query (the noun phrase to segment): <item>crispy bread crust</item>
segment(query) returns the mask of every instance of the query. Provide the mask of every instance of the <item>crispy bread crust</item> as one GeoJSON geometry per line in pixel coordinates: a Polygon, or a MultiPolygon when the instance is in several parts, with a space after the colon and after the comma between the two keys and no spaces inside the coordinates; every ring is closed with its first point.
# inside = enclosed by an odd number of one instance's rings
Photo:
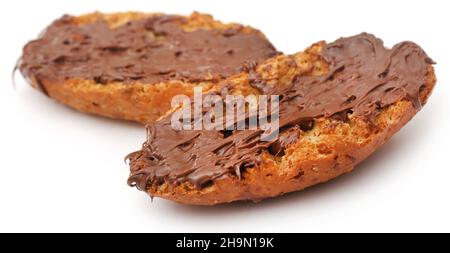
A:
{"type": "MultiPolygon", "coordinates": [[[[43,89],[47,95],[58,101],[79,111],[108,117],[116,119],[123,119],[145,123],[154,121],[166,113],[170,108],[170,103],[173,96],[180,94],[184,94],[190,96],[195,86],[202,86],[204,92],[213,87],[219,80],[211,80],[199,83],[197,82],[186,82],[179,80],[175,80],[153,84],[139,83],[129,84],[117,83],[99,84],[92,80],[68,80],[63,83],[56,82],[43,78],[39,83],[35,80],[30,80],[33,87],[43,89]]],[[[187,31],[193,31],[197,29],[209,29],[220,30],[235,29],[241,33],[248,34],[255,34],[265,39],[265,36],[259,31],[250,27],[234,23],[225,24],[215,20],[209,15],[195,12],[186,17],[188,21],[181,27],[187,31]]],[[[97,12],[76,17],[72,22],[78,25],[92,23],[99,19],[104,19],[111,28],[121,26],[129,21],[153,16],[164,15],[159,13],[147,13],[133,12],[106,14],[97,12]]]]}
{"type": "MultiPolygon", "coordinates": [[[[401,100],[382,110],[372,123],[361,118],[353,117],[347,123],[329,118],[316,118],[314,128],[303,133],[297,142],[289,146],[283,157],[275,157],[266,152],[263,156],[263,161],[260,166],[246,170],[241,180],[236,177],[227,177],[223,179],[216,180],[208,187],[201,189],[187,183],[179,185],[172,185],[168,183],[150,187],[147,191],[149,195],[163,198],[175,201],[179,203],[195,205],[211,205],[241,200],[260,200],[266,198],[278,196],[288,192],[297,191],[313,185],[327,181],[340,175],[351,171],[358,164],[383,144],[412,118],[420,110],[407,100],[401,100]]],[[[260,65],[257,70],[270,84],[271,80],[274,85],[282,85],[288,82],[295,74],[314,75],[326,73],[328,67],[318,54],[325,42],[320,42],[309,48],[304,52],[291,56],[280,56],[269,60],[264,64],[260,65]]],[[[420,100],[423,105],[429,96],[436,82],[433,66],[429,65],[426,80],[426,85],[420,94],[420,100]]],[[[240,76],[238,82],[245,87],[248,82],[247,77],[240,76]]]]}

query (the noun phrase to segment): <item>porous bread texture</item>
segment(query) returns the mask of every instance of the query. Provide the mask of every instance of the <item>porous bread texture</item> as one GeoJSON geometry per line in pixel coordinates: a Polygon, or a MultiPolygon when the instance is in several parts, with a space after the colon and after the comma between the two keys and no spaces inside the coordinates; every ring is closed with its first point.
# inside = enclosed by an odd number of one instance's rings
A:
{"type": "MultiPolygon", "coordinates": [[[[419,109],[414,106],[411,101],[404,99],[380,110],[378,115],[371,123],[360,117],[353,117],[349,114],[349,120],[345,122],[330,118],[316,118],[314,126],[311,130],[302,132],[298,140],[287,148],[284,155],[280,157],[273,156],[268,152],[264,152],[262,156],[262,162],[259,166],[247,169],[243,172],[241,180],[234,176],[225,177],[214,181],[205,188],[199,189],[187,182],[179,185],[175,185],[165,182],[160,185],[152,185],[146,190],[149,195],[168,199],[182,204],[199,205],[212,205],[242,200],[251,200],[256,201],[266,198],[278,196],[288,192],[297,191],[313,185],[327,181],[340,175],[349,172],[358,164],[383,144],[415,115],[419,109]]],[[[290,56],[282,55],[268,60],[256,70],[269,85],[287,85],[295,75],[320,75],[328,72],[328,64],[318,55],[325,43],[320,41],[303,52],[290,56]]],[[[433,66],[429,65],[425,88],[420,92],[420,100],[423,106],[429,96],[436,82],[433,66]]],[[[248,87],[249,76],[245,74],[234,78],[229,78],[228,82],[232,82],[239,86],[248,87]]],[[[145,166],[136,161],[134,166],[145,166]]]]}
{"type": "MultiPolygon", "coordinates": [[[[176,95],[183,94],[190,96],[192,95],[194,87],[199,86],[206,92],[215,86],[219,80],[216,80],[212,77],[205,77],[205,82],[187,82],[180,80],[173,80],[165,82],[155,83],[140,83],[126,84],[119,82],[113,82],[105,84],[99,84],[92,80],[73,79],[60,83],[49,80],[43,79],[41,83],[37,83],[36,80],[31,80],[32,86],[36,88],[43,86],[48,96],[79,111],[108,117],[116,119],[122,119],[140,122],[143,124],[154,121],[166,113],[170,108],[171,99],[176,95]]],[[[265,37],[260,31],[250,27],[234,23],[224,23],[214,20],[212,16],[195,12],[186,17],[187,23],[180,23],[180,26],[187,31],[193,31],[197,29],[206,29],[223,30],[234,29],[245,34],[256,34],[264,39],[265,37]]],[[[130,21],[155,16],[164,15],[160,13],[150,13],[132,12],[105,14],[98,12],[77,16],[71,21],[77,25],[81,25],[95,22],[100,19],[105,20],[112,29],[116,28],[130,21]]]]}

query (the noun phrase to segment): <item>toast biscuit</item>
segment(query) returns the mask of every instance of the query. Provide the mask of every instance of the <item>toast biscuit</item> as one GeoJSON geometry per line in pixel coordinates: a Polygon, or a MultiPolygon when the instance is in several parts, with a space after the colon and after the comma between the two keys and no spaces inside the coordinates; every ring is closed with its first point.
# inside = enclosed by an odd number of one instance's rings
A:
{"type": "Polygon", "coordinates": [[[266,144],[239,139],[244,133],[237,131],[227,135],[209,131],[199,132],[177,131],[169,128],[170,114],[147,126],[149,135],[141,150],[127,156],[131,171],[128,183],[147,193],[152,197],[160,197],[183,204],[200,205],[211,205],[242,200],[257,201],[295,191],[326,181],[348,172],[383,144],[412,118],[426,102],[436,82],[432,61],[419,46],[411,42],[398,43],[393,49],[386,49],[380,40],[369,34],[362,34],[340,39],[332,43],[319,42],[302,52],[292,55],[281,55],[268,60],[252,71],[231,77],[221,83],[236,90],[248,90],[248,86],[257,89],[259,94],[284,93],[280,106],[280,123],[284,116],[300,119],[281,126],[279,138],[274,142],[266,144]],[[297,105],[305,105],[307,108],[292,110],[297,105]],[[292,137],[290,142],[283,143],[285,136],[292,137]],[[324,97],[332,90],[334,96],[324,97]],[[352,91],[361,97],[350,96],[352,91]],[[204,140],[201,136],[212,136],[204,140]],[[283,108],[289,113],[283,114],[283,108]],[[307,115],[314,115],[307,120],[307,115]],[[310,123],[305,127],[304,122],[310,123]]]}
{"type": "Polygon", "coordinates": [[[130,12],[112,14],[92,13],[76,17],[64,16],[51,24],[38,39],[30,42],[25,46],[19,68],[29,83],[57,101],[81,111],[117,119],[131,120],[143,123],[151,122],[165,114],[170,108],[170,100],[174,95],[181,94],[191,95],[194,86],[201,86],[205,91],[215,86],[218,81],[240,72],[242,66],[261,62],[279,53],[261,32],[248,26],[233,23],[227,24],[214,20],[212,16],[195,12],[189,16],[176,16],[156,13],[152,14],[130,12]]]}

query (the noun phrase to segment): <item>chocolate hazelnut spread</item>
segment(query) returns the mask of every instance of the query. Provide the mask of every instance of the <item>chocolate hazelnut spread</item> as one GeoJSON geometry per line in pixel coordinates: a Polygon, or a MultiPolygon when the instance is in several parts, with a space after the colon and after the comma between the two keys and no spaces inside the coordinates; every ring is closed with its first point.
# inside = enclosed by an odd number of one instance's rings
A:
{"type": "Polygon", "coordinates": [[[218,80],[240,72],[242,66],[251,62],[260,62],[278,53],[269,41],[256,32],[251,33],[240,31],[243,27],[232,29],[196,29],[192,31],[186,31],[181,26],[187,22],[186,18],[179,16],[160,15],[131,21],[112,30],[102,18],[92,23],[77,25],[72,16],[64,16],[52,23],[38,39],[30,42],[24,47],[22,61],[20,69],[24,76],[40,84],[46,80],[53,82],[63,82],[69,79],[82,79],[93,80],[101,84],[112,82],[122,82],[127,84],[137,82],[150,84],[174,79],[188,81],[218,80]]]}
{"type": "Polygon", "coordinates": [[[187,182],[199,188],[208,185],[216,179],[233,176],[240,177],[242,170],[260,164],[262,153],[269,152],[273,155],[282,155],[285,148],[299,138],[301,132],[312,128],[316,117],[333,117],[339,120],[348,120],[348,116],[355,117],[363,117],[370,121],[382,109],[402,99],[410,100],[418,110],[421,106],[419,93],[425,84],[429,65],[434,63],[419,46],[411,42],[402,42],[389,49],[385,48],[382,41],[372,35],[365,33],[351,37],[342,38],[325,45],[320,54],[328,64],[329,70],[325,76],[298,76],[287,86],[277,87],[261,84],[264,80],[256,78],[251,83],[264,94],[280,95],[279,114],[279,137],[272,141],[265,142],[260,139],[262,130],[223,131],[205,130],[184,131],[172,129],[169,116],[147,126],[148,138],[141,150],[129,155],[131,171],[128,184],[144,191],[150,186],[167,182],[174,184],[187,182]]]}

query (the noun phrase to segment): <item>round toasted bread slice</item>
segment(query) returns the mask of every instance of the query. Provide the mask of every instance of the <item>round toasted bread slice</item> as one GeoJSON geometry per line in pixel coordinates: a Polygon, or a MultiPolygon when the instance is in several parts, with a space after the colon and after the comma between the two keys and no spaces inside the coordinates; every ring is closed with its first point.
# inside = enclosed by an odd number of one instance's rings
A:
{"type": "Polygon", "coordinates": [[[151,195],[191,205],[211,205],[241,200],[259,200],[302,189],[331,179],[348,172],[383,144],[415,115],[426,102],[436,82],[431,60],[420,47],[411,42],[401,42],[391,49],[384,48],[382,41],[369,34],[362,34],[347,38],[342,38],[332,43],[318,42],[303,52],[289,56],[283,55],[270,59],[252,71],[230,78],[222,83],[237,89],[250,86],[257,89],[260,94],[275,94],[282,95],[280,103],[280,134],[275,141],[264,143],[249,130],[227,132],[215,131],[187,131],[171,129],[170,115],[148,125],[148,138],[141,150],[128,155],[131,171],[128,183],[151,195]]]}
{"type": "Polygon", "coordinates": [[[250,27],[234,23],[226,24],[214,20],[212,16],[195,12],[189,16],[168,15],[156,13],[152,14],[128,12],[111,14],[94,13],[76,17],[67,15],[55,21],[35,40],[30,42],[24,47],[22,57],[18,67],[31,85],[58,101],[80,111],[118,119],[137,121],[143,123],[151,122],[165,114],[170,107],[170,100],[174,95],[181,94],[191,95],[194,86],[201,86],[205,92],[216,85],[220,80],[239,73],[243,67],[260,63],[278,53],[261,32],[250,27]]]}

